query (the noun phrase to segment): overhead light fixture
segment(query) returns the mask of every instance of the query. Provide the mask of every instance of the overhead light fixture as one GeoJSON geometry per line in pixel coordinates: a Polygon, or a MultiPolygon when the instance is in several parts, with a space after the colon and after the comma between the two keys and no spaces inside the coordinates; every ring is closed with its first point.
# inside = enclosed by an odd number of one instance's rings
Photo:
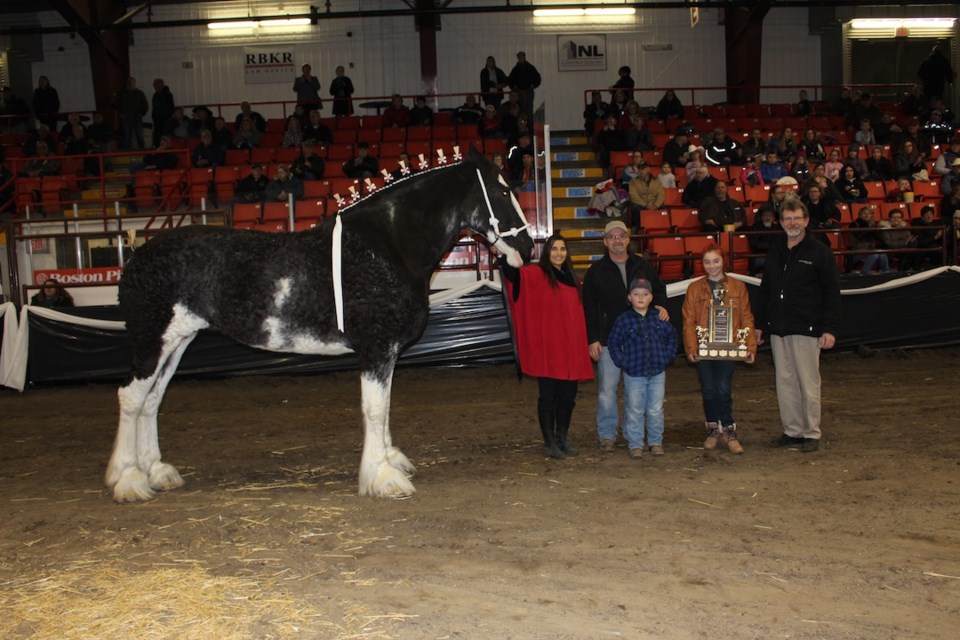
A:
{"type": "Polygon", "coordinates": [[[916,29],[930,28],[939,29],[952,29],[955,23],[955,18],[907,18],[905,19],[855,19],[851,20],[850,25],[851,29],[856,30],[894,29],[901,27],[916,29]]]}
{"type": "Polygon", "coordinates": [[[285,19],[247,20],[216,22],[208,23],[207,27],[211,30],[229,30],[263,28],[268,29],[279,29],[295,27],[309,26],[311,23],[309,18],[291,18],[285,19]]]}
{"type": "Polygon", "coordinates": [[[632,7],[589,7],[587,8],[555,9],[535,9],[532,14],[536,17],[565,17],[598,16],[605,17],[635,15],[636,9],[632,7]]]}

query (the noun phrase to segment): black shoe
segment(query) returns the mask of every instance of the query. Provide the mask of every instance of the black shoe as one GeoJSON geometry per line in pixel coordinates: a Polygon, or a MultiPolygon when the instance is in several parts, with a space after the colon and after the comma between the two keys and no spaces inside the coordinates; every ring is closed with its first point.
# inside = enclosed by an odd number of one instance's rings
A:
{"type": "Polygon", "coordinates": [[[805,438],[793,437],[783,434],[778,438],[771,441],[769,446],[776,447],[786,447],[804,444],[805,438]]]}
{"type": "Polygon", "coordinates": [[[810,452],[814,452],[818,451],[819,447],[819,439],[811,438],[804,438],[801,449],[805,453],[810,452]]]}

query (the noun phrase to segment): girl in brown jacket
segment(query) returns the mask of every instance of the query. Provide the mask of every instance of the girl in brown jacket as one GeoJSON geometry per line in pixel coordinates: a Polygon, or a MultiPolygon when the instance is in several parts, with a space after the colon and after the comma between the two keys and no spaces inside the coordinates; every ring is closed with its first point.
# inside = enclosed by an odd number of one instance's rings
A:
{"type": "Polygon", "coordinates": [[[749,330],[745,342],[747,350],[745,362],[753,364],[756,352],[756,340],[753,315],[751,311],[747,288],[741,281],[727,276],[724,270],[725,253],[717,244],[712,243],[703,250],[702,260],[706,276],[695,281],[689,285],[683,306],[683,330],[684,348],[688,361],[697,365],[701,388],[708,435],[704,443],[704,449],[713,450],[721,441],[735,454],[743,453],[743,448],[737,439],[732,400],[732,381],[736,362],[732,360],[701,359],[699,355],[699,343],[697,327],[708,327],[711,300],[716,304],[722,302],[733,308],[733,324],[731,332],[735,347],[739,342],[737,338],[739,330],[749,330]]]}

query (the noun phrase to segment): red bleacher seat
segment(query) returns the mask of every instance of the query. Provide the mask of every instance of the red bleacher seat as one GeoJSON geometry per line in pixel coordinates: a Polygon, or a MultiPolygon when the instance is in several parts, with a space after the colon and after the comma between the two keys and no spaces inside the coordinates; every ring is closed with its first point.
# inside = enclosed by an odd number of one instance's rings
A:
{"type": "Polygon", "coordinates": [[[200,207],[202,199],[209,200],[212,192],[212,188],[214,177],[214,171],[212,167],[204,168],[191,168],[189,175],[190,180],[189,195],[189,202],[192,207],[200,207]]]}
{"type": "Polygon", "coordinates": [[[262,214],[262,206],[258,203],[240,203],[233,206],[233,228],[252,228],[254,224],[258,223],[262,214]]]}
{"type": "Polygon", "coordinates": [[[285,118],[271,118],[266,121],[266,133],[279,133],[282,135],[286,129],[287,122],[285,118]]]}
{"type": "Polygon", "coordinates": [[[662,280],[678,280],[682,278],[685,268],[685,259],[679,259],[687,256],[682,237],[672,236],[674,237],[656,237],[648,239],[648,251],[653,254],[652,258],[662,280]]]}
{"type": "Polygon", "coordinates": [[[361,122],[361,129],[381,129],[383,126],[383,119],[382,115],[363,115],[361,122]]]}
{"type": "Polygon", "coordinates": [[[920,217],[922,209],[928,206],[934,207],[934,216],[935,220],[939,220],[940,215],[939,212],[939,202],[929,201],[922,202],[916,202],[908,204],[911,219],[920,217]]]}
{"type": "Polygon", "coordinates": [[[732,256],[730,269],[732,273],[749,274],[749,258],[741,257],[751,252],[748,237],[742,234],[733,234],[732,239],[732,256]]]}
{"type": "Polygon", "coordinates": [[[711,176],[715,178],[719,181],[725,182],[729,182],[729,175],[726,166],[720,166],[708,165],[708,171],[711,176]]]}
{"type": "Polygon", "coordinates": [[[382,129],[381,138],[383,142],[403,142],[406,140],[407,130],[401,127],[389,127],[382,129]]]}
{"type": "Polygon", "coordinates": [[[288,223],[283,221],[275,220],[277,221],[266,221],[252,225],[252,229],[257,231],[277,233],[283,233],[288,231],[288,223]]]}
{"type": "Polygon", "coordinates": [[[445,126],[452,125],[454,112],[449,110],[441,110],[434,113],[433,122],[434,126],[445,126]]]}
{"type": "Polygon", "coordinates": [[[669,210],[642,210],[640,213],[640,225],[644,233],[651,234],[665,233],[669,232],[672,226],[671,218],[669,210]]]}
{"type": "Polygon", "coordinates": [[[272,133],[268,131],[268,132],[261,134],[260,147],[273,148],[281,146],[284,134],[281,132],[272,133]]]}
{"type": "Polygon", "coordinates": [[[682,198],[683,189],[678,187],[679,188],[665,188],[664,191],[665,197],[664,206],[669,207],[683,207],[684,205],[682,198]]]}
{"type": "Polygon", "coordinates": [[[940,191],[940,180],[923,181],[915,180],[913,182],[914,194],[925,199],[934,200],[939,200],[943,197],[940,191]]]}
{"type": "Polygon", "coordinates": [[[327,158],[333,163],[339,162],[341,163],[352,158],[354,154],[353,146],[349,144],[335,144],[330,147],[327,158]]]}
{"type": "Polygon", "coordinates": [[[699,212],[697,209],[683,208],[672,208],[670,212],[671,225],[679,232],[696,232],[702,229],[699,217],[699,212]]]}
{"type": "Polygon", "coordinates": [[[867,192],[867,199],[874,200],[882,201],[886,197],[886,193],[883,181],[867,181],[863,183],[867,192]]]}
{"type": "Polygon", "coordinates": [[[505,154],[507,153],[506,141],[502,139],[492,138],[483,139],[484,153],[488,155],[499,152],[505,154]]]}
{"type": "Polygon", "coordinates": [[[295,221],[294,230],[298,232],[308,230],[314,228],[319,225],[323,221],[319,218],[312,217],[312,218],[299,219],[295,221]]]}
{"type": "Polygon", "coordinates": [[[327,179],[330,185],[331,195],[338,194],[344,198],[349,199],[350,195],[349,189],[352,185],[359,192],[360,186],[355,179],[346,177],[331,177],[327,179]]]}
{"type": "Polygon", "coordinates": [[[407,129],[407,141],[430,141],[432,138],[432,128],[429,126],[412,126],[407,129]]]}
{"type": "Polygon", "coordinates": [[[338,130],[347,130],[360,128],[361,122],[361,117],[354,115],[336,117],[336,126],[338,130]]]}
{"type": "Polygon", "coordinates": [[[288,202],[266,202],[263,206],[261,221],[264,222],[289,221],[290,206],[288,202]]]}
{"type": "Polygon", "coordinates": [[[227,165],[240,165],[248,162],[250,153],[248,149],[229,149],[225,151],[225,158],[224,163],[227,165]]]}
{"type": "Polygon", "coordinates": [[[416,161],[419,155],[423,154],[427,159],[433,161],[430,157],[431,153],[431,144],[429,141],[419,140],[409,140],[406,144],[406,150],[410,155],[412,160],[416,161]]]}
{"type": "Polygon", "coordinates": [[[358,130],[357,141],[360,142],[366,142],[369,144],[379,144],[381,140],[381,130],[378,128],[362,128],[358,130]]]}
{"type": "Polygon", "coordinates": [[[717,242],[716,236],[688,236],[683,238],[685,251],[690,254],[691,269],[694,276],[699,276],[704,275],[704,271],[701,257],[706,247],[717,242]]]}
{"type": "Polygon", "coordinates": [[[338,129],[333,131],[333,144],[346,144],[353,145],[357,140],[358,129],[338,129]]]}
{"type": "Polygon", "coordinates": [[[285,148],[281,147],[276,149],[274,155],[274,161],[277,163],[286,164],[290,164],[299,157],[300,153],[299,147],[293,147],[285,148]]]}
{"type": "Polygon", "coordinates": [[[442,125],[435,122],[432,128],[432,140],[443,139],[447,140],[452,139],[456,139],[457,137],[456,127],[451,124],[442,125]]]}
{"type": "Polygon", "coordinates": [[[330,194],[330,183],[325,180],[303,180],[304,194],[304,198],[327,198],[330,194]]]}
{"type": "Polygon", "coordinates": [[[162,170],[160,178],[160,193],[163,208],[170,211],[177,209],[183,201],[182,194],[184,183],[187,175],[186,170],[176,169],[162,170]]]}
{"type": "Polygon", "coordinates": [[[230,202],[234,194],[236,182],[240,179],[240,171],[238,166],[225,165],[225,166],[216,167],[214,171],[214,189],[218,204],[223,205],[230,202]]]}
{"type": "Polygon", "coordinates": [[[901,202],[882,202],[878,204],[879,214],[879,219],[888,219],[892,211],[900,211],[905,219],[910,219],[910,214],[908,204],[901,202]]]}
{"type": "Polygon", "coordinates": [[[840,212],[841,217],[840,221],[842,225],[846,225],[853,221],[856,216],[853,211],[853,207],[859,208],[864,205],[855,204],[854,206],[847,203],[837,203],[836,205],[840,212]]]}
{"type": "Polygon", "coordinates": [[[260,148],[255,148],[250,151],[249,162],[252,164],[258,164],[266,165],[272,163],[273,161],[275,150],[271,147],[258,147],[260,148]]]}
{"type": "Polygon", "coordinates": [[[747,201],[756,205],[761,205],[765,203],[769,200],[770,192],[770,185],[749,185],[744,188],[744,196],[747,201]]]}
{"type": "Polygon", "coordinates": [[[134,175],[134,191],[135,201],[138,207],[152,207],[156,205],[156,199],[159,192],[160,177],[161,173],[159,170],[141,170],[134,175]]]}
{"type": "Polygon", "coordinates": [[[319,197],[299,200],[295,204],[295,217],[298,222],[304,219],[321,219],[325,214],[327,197],[319,197]]]}

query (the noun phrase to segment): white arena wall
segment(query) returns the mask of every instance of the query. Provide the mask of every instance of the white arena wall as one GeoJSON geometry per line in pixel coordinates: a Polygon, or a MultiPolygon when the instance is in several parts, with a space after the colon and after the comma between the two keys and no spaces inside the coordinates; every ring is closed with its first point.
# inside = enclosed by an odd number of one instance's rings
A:
{"type": "MultiPolygon", "coordinates": [[[[619,65],[631,65],[638,88],[722,86],[725,82],[724,32],[716,9],[702,9],[699,24],[691,29],[688,10],[647,10],[620,22],[598,23],[575,19],[545,22],[524,12],[444,15],[437,35],[438,93],[477,92],[480,72],[487,55],[493,55],[508,74],[518,50],[525,50],[544,78],[536,99],[547,103],[547,121],[556,129],[580,128],[584,90],[612,85],[619,65]],[[559,72],[557,60],[557,35],[606,35],[606,70],[559,72]]],[[[421,93],[419,39],[412,17],[325,20],[301,32],[212,34],[205,26],[134,30],[130,51],[131,71],[149,98],[153,77],[164,77],[180,104],[292,100],[292,79],[270,84],[244,84],[243,47],[274,47],[294,52],[296,66],[308,61],[326,89],[336,66],[343,63],[360,96],[421,93]]],[[[764,22],[762,81],[769,84],[819,84],[820,75],[820,36],[809,36],[806,9],[771,9],[764,22]]],[[[84,41],[64,34],[43,35],[44,61],[32,63],[34,79],[47,74],[59,92],[64,110],[90,110],[93,106],[92,72],[84,41]]],[[[244,16],[246,7],[254,6],[253,16],[279,13],[276,4],[215,2],[190,5],[153,6],[153,21],[244,16]]],[[[338,10],[396,8],[396,2],[365,2],[334,7],[338,10]]],[[[764,92],[763,101],[795,101],[796,90],[764,92]]],[[[722,91],[698,93],[698,103],[724,101],[722,91]]],[[[282,11],[293,14],[309,11],[309,3],[287,2],[282,11]]],[[[58,13],[39,14],[43,25],[64,25],[58,13]]],[[[653,104],[660,98],[660,90],[638,94],[642,103],[653,104]]],[[[440,100],[440,107],[454,107],[458,102],[453,99],[440,100]]],[[[478,0],[457,0],[458,7],[478,0]]],[[[134,21],[146,20],[142,13],[134,21]]]]}

